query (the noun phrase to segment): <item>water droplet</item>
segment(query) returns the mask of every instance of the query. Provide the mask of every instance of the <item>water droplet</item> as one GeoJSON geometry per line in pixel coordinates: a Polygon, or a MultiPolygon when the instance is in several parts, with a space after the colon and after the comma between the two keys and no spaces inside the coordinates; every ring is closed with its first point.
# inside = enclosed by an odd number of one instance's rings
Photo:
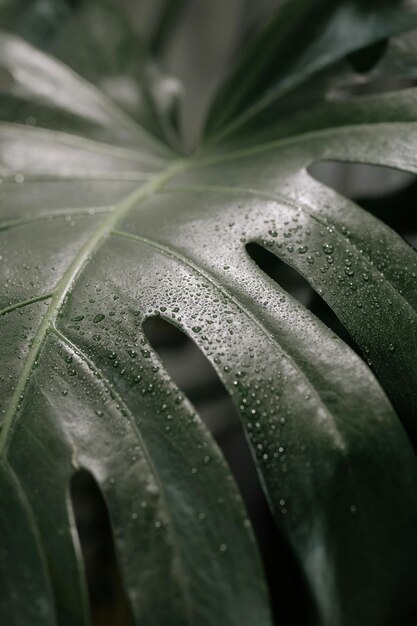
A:
{"type": "Polygon", "coordinates": [[[324,253],[328,255],[330,255],[333,253],[334,249],[333,245],[329,243],[325,243],[322,247],[324,253]]]}
{"type": "Polygon", "coordinates": [[[100,313],[100,314],[95,315],[94,319],[93,317],[93,322],[95,323],[99,323],[101,321],[105,318],[105,315],[100,313]]]}

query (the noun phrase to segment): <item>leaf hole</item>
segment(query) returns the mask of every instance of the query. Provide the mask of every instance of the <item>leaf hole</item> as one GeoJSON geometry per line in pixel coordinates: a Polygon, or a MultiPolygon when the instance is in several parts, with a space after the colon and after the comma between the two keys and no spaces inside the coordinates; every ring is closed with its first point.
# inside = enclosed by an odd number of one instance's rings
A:
{"type": "Polygon", "coordinates": [[[375,67],[385,54],[388,46],[388,40],[384,39],[349,54],[347,58],[353,70],[358,73],[367,73],[375,67]]]}
{"type": "Polygon", "coordinates": [[[246,245],[247,253],[257,266],[288,293],[310,311],[347,344],[358,354],[362,357],[362,354],[359,348],[353,340],[349,332],[326,302],[322,298],[311,286],[307,279],[296,270],[281,259],[258,243],[251,242],[246,245]]]}
{"type": "Polygon", "coordinates": [[[417,194],[417,175],[385,166],[326,160],[314,163],[308,169],[311,176],[340,194],[354,201],[360,206],[375,216],[399,234],[413,246],[417,248],[417,218],[416,214],[417,194]]]}
{"type": "Polygon", "coordinates": [[[72,477],[70,483],[70,494],[72,507],[82,555],[90,605],[92,626],[135,626],[128,599],[123,587],[122,579],[117,561],[113,536],[108,509],[100,489],[92,474],[84,469],[80,469],[72,477]]]}
{"type": "Polygon", "coordinates": [[[143,327],[147,338],[175,383],[188,398],[215,439],[236,481],[257,539],[267,581],[269,586],[272,606],[276,622],[285,626],[300,626],[306,624],[307,596],[302,577],[291,551],[279,533],[266,500],[241,422],[234,405],[216,371],[197,344],[185,333],[172,323],[160,317],[151,317],[144,322],[143,327]]]}

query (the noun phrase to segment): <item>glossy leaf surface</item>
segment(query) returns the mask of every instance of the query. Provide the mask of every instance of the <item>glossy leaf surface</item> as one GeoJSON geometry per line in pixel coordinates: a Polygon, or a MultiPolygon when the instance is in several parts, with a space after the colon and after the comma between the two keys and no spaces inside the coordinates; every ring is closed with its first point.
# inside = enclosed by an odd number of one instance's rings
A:
{"type": "MultiPolygon", "coordinates": [[[[334,46],[310,36],[311,65],[303,74],[296,59],[285,71],[292,91],[274,92],[269,115],[253,118],[235,137],[229,127],[245,109],[248,99],[217,101],[212,110],[213,133],[192,157],[177,154],[180,128],[152,97],[134,117],[102,89],[101,45],[85,70],[88,80],[15,34],[0,35],[0,209],[0,346],[0,457],[0,581],[6,595],[0,599],[0,615],[16,626],[89,624],[89,611],[83,566],[69,495],[70,478],[82,468],[91,473],[103,494],[109,513],[119,566],[135,624],[272,625],[267,589],[253,533],[235,481],[205,424],[170,378],[142,330],[145,319],[159,315],[188,334],[212,364],[239,411],[275,522],[296,556],[314,602],[311,624],[338,626],[401,624],[415,609],[417,495],[416,428],[416,252],[395,233],[352,202],[316,181],[307,169],[317,161],[334,160],[371,163],[417,173],[415,88],[341,99],[329,97],[342,82],[358,78],[342,56],[410,25],[415,13],[391,21],[372,3],[346,2],[340,10],[344,29],[334,46]],[[254,241],[297,270],[332,308],[363,353],[367,364],[313,315],[255,265],[245,248],[254,241]],[[369,16],[359,36],[355,29],[359,21],[342,18],[344,14],[369,16]],[[325,63],[317,50],[326,49],[325,63]]],[[[380,69],[398,64],[410,73],[410,47],[392,41],[380,69]]],[[[149,93],[147,63],[154,63],[147,49],[139,72],[119,67],[121,77],[149,93]]],[[[294,2],[295,12],[283,25],[303,30],[306,3],[294,2]]],[[[86,3],[70,28],[77,28],[95,3],[86,3]]],[[[89,48],[83,29],[80,50],[89,48]]],[[[326,21],[335,15],[323,8],[326,21]]]]}

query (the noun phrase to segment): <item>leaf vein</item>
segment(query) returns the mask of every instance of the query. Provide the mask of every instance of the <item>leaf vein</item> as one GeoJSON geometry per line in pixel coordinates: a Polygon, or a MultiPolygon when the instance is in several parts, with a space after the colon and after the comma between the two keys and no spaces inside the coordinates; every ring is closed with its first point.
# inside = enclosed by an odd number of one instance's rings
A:
{"type": "Polygon", "coordinates": [[[54,324],[60,309],[76,278],[95,251],[107,237],[118,221],[136,205],[152,194],[172,176],[184,167],[183,161],[179,161],[161,172],[147,183],[138,187],[121,201],[107,218],[103,220],[87,241],[78,252],[64,273],[55,290],[49,307],[34,337],[20,376],[7,410],[4,416],[3,425],[0,435],[0,457],[4,454],[9,436],[12,430],[14,417],[19,407],[36,360],[41,349],[48,331],[54,324]]]}
{"type": "Polygon", "coordinates": [[[34,303],[46,300],[53,297],[53,292],[50,293],[39,295],[10,305],[0,310],[0,317],[5,315],[16,310],[27,306],[34,303]]]}

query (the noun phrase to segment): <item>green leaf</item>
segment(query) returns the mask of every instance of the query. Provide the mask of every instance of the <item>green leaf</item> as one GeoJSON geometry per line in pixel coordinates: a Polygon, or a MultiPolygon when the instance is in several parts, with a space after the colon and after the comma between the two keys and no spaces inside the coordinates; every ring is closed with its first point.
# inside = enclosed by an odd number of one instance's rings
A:
{"type": "MultiPolygon", "coordinates": [[[[68,492],[73,473],[85,468],[95,477],[108,507],[120,570],[136,624],[272,624],[268,593],[252,529],[236,485],[218,447],[196,411],[171,380],[143,332],[143,321],[158,315],[185,331],[209,359],[238,409],[275,521],[298,561],[314,603],[313,623],[336,626],[401,624],[414,609],[414,574],[417,552],[414,537],[417,520],[416,403],[416,253],[398,235],[350,201],[314,180],[307,170],[315,162],[329,159],[377,164],[417,173],[415,88],[379,95],[339,98],[328,96],[354,75],[340,58],[408,24],[386,24],[391,11],[352,1],[323,12],[325,26],[304,51],[290,48],[285,32],[303,32],[307,3],[293,2],[279,16],[282,29],[267,32],[282,39],[266,55],[272,61],[289,45],[292,60],[267,99],[280,116],[261,116],[234,137],[229,131],[256,94],[265,102],[257,71],[238,97],[214,106],[210,117],[228,136],[227,144],[204,145],[191,157],[178,156],[147,124],[143,111],[134,119],[88,80],[13,34],[0,37],[0,177],[0,284],[0,415],[0,551],[1,617],[20,626],[89,624],[85,579],[68,492]],[[333,309],[369,361],[369,366],[312,314],[259,270],[246,252],[247,243],[256,241],[302,274],[333,309]],[[340,39],[327,58],[323,47],[335,22],[340,25],[340,39]],[[299,70],[305,54],[313,58],[303,71],[299,70]],[[291,93],[279,89],[291,84],[291,93]]],[[[99,57],[85,69],[101,81],[99,57]]],[[[401,44],[394,44],[396,64],[410,66],[410,55],[401,63],[401,44]]],[[[151,101],[156,120],[170,118],[151,101]]],[[[139,90],[146,80],[140,71],[134,78],[139,90]]]]}
{"type": "Polygon", "coordinates": [[[36,528],[36,522],[33,518],[26,498],[20,487],[12,469],[3,462],[0,469],[0,527],[1,533],[0,556],[0,577],[2,585],[2,593],[0,599],[0,615],[12,626],[31,623],[35,626],[51,626],[56,623],[54,617],[53,598],[48,578],[46,565],[36,528]]]}
{"type": "Polygon", "coordinates": [[[297,0],[287,2],[255,37],[219,94],[208,119],[207,132],[214,135],[217,141],[227,136],[244,133],[247,122],[264,115],[271,121],[273,113],[271,109],[277,100],[312,75],[341,59],[351,52],[405,30],[417,27],[416,14],[400,7],[401,2],[382,2],[376,11],[374,0],[363,0],[348,2],[330,0],[318,3],[297,0]]]}
{"type": "MultiPolygon", "coordinates": [[[[179,148],[179,135],[180,111],[182,106],[183,88],[179,80],[169,74],[162,64],[157,62],[145,44],[146,36],[153,36],[148,33],[138,33],[131,7],[109,0],[98,2],[91,0],[82,0],[75,3],[75,8],[64,0],[42,0],[27,4],[19,9],[17,0],[11,0],[15,18],[12,22],[13,31],[30,43],[38,46],[52,54],[96,86],[122,109],[165,142],[179,148]],[[79,44],[74,47],[74,39],[79,44]]],[[[169,15],[164,19],[168,6],[161,14],[160,20],[166,22],[166,30],[169,26],[169,15]]],[[[157,40],[160,35],[156,32],[153,38],[157,40]]]]}

